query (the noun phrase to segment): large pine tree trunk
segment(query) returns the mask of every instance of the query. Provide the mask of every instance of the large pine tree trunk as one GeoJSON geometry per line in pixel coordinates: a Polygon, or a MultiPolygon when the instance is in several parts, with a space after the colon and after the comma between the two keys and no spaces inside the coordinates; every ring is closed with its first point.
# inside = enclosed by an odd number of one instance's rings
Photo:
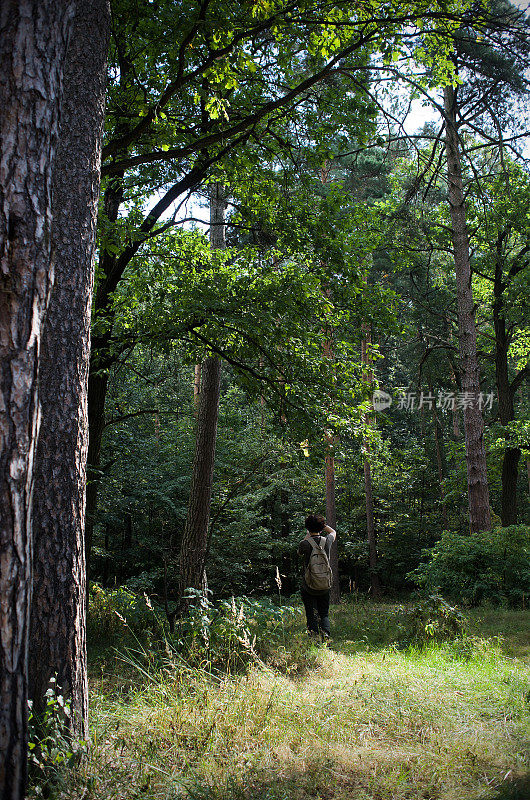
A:
{"type": "Polygon", "coordinates": [[[480,391],[475,319],[471,281],[470,256],[462,178],[456,112],[456,89],[447,85],[444,90],[444,100],[446,135],[445,142],[447,160],[448,190],[451,220],[457,292],[460,367],[462,390],[471,401],[464,406],[464,422],[470,528],[471,532],[491,530],[491,522],[483,432],[484,428],[482,413],[478,400],[480,391]]]}
{"type": "MultiPolygon", "coordinates": [[[[208,540],[208,533],[215,454],[220,391],[221,363],[218,357],[212,356],[204,360],[201,367],[201,383],[198,402],[195,453],[186,522],[182,539],[179,563],[179,601],[181,605],[186,589],[191,588],[199,589],[203,583],[208,540]]],[[[211,186],[210,213],[210,242],[213,249],[225,248],[225,237],[224,218],[225,204],[222,188],[218,183],[211,186]]]]}
{"type": "Polygon", "coordinates": [[[39,427],[38,375],[43,319],[53,283],[51,236],[51,189],[60,113],[62,74],[73,12],[73,0],[3,0],[0,6],[0,284],[0,600],[0,797],[4,800],[21,800],[25,796],[27,752],[27,654],[31,595],[32,549],[31,504],[33,486],[33,467],[39,427]]]}
{"type": "Polygon", "coordinates": [[[85,476],[88,440],[87,397],[93,269],[104,111],[106,61],[110,30],[110,0],[93,0],[78,6],[65,67],[62,122],[53,181],[53,212],[52,239],[56,252],[55,281],[43,334],[40,372],[41,428],[35,465],[34,518],[34,579],[28,681],[34,712],[44,710],[49,679],[57,673],[57,689],[71,700],[73,734],[87,737],[87,690],[85,624],[85,550],[84,546],[85,476]]]}

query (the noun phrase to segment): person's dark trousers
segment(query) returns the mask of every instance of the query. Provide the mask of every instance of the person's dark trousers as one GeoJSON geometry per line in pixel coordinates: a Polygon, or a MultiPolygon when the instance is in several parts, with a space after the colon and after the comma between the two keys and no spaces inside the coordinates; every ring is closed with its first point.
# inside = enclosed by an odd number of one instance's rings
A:
{"type": "Polygon", "coordinates": [[[320,628],[328,638],[330,634],[329,607],[330,601],[330,593],[329,591],[322,595],[311,595],[302,588],[301,593],[306,615],[307,623],[307,627],[309,631],[318,635],[319,631],[319,623],[317,619],[317,613],[320,621],[320,628]]]}

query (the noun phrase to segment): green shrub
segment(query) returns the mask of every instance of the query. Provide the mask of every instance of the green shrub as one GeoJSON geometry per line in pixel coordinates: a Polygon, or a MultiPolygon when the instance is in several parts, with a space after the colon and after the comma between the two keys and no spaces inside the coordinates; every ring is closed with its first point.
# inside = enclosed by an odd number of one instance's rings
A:
{"type": "Polygon", "coordinates": [[[399,640],[401,644],[422,646],[434,642],[451,641],[462,636],[466,627],[466,619],[458,608],[449,604],[439,593],[434,593],[425,598],[418,601],[412,607],[401,612],[402,621],[400,623],[401,633],[399,640]]]}
{"type": "Polygon", "coordinates": [[[153,611],[151,602],[145,594],[136,593],[124,587],[118,587],[114,589],[105,589],[95,583],[90,585],[89,602],[88,625],[89,635],[101,639],[120,637],[123,633],[125,625],[136,637],[150,630],[156,630],[160,627],[160,623],[153,611]]]}
{"type": "Polygon", "coordinates": [[[71,712],[70,702],[57,692],[55,677],[52,677],[46,695],[46,706],[43,713],[37,717],[33,712],[32,703],[28,701],[29,708],[28,723],[29,774],[30,794],[34,797],[51,797],[61,792],[67,782],[72,769],[76,767],[87,751],[86,743],[82,741],[73,741],[70,733],[69,720],[71,712]]]}
{"type": "Polygon", "coordinates": [[[523,604],[530,593],[530,527],[520,525],[496,529],[491,532],[466,535],[444,532],[439,542],[431,549],[423,552],[429,559],[408,575],[421,589],[429,593],[439,590],[445,596],[473,606],[485,601],[497,604],[505,603],[512,605],[523,604]]]}
{"type": "Polygon", "coordinates": [[[167,641],[189,663],[230,672],[242,669],[249,663],[265,657],[274,644],[279,644],[284,636],[286,621],[299,611],[291,606],[277,605],[267,597],[257,598],[240,597],[215,603],[199,591],[190,589],[187,594],[188,604],[188,615],[181,620],[177,633],[167,641]]]}
{"type": "Polygon", "coordinates": [[[123,587],[107,591],[94,583],[91,587],[89,613],[89,632],[95,639],[122,641],[125,645],[124,660],[143,669],[148,666],[149,670],[177,664],[230,673],[243,670],[249,663],[267,659],[280,644],[285,645],[285,624],[302,609],[275,602],[267,597],[255,598],[241,597],[213,602],[210,591],[206,597],[201,590],[188,589],[186,596],[188,612],[179,619],[173,634],[161,608],[155,608],[147,594],[139,595],[123,587]],[[134,640],[133,649],[129,645],[129,639],[134,640]]]}

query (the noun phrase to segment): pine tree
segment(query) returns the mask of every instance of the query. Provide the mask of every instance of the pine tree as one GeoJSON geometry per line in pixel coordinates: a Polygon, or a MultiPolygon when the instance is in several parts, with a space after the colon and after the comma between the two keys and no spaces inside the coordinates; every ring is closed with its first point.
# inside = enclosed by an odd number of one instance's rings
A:
{"type": "Polygon", "coordinates": [[[0,10],[0,103],[2,110],[0,121],[0,279],[2,283],[0,299],[0,549],[2,556],[0,567],[0,799],[5,800],[24,800],[27,766],[27,661],[32,569],[32,515],[33,467],[40,423],[38,388],[38,374],[43,321],[53,283],[53,268],[51,238],[51,192],[61,108],[62,78],[74,7],[72,0],[5,0],[0,10]]]}
{"type": "Polygon", "coordinates": [[[87,410],[87,384],[90,344],[91,305],[94,276],[93,268],[104,110],[106,60],[110,33],[110,0],[95,0],[78,6],[65,68],[62,123],[53,181],[53,213],[52,238],[56,256],[55,281],[44,328],[40,369],[41,429],[35,464],[35,484],[33,508],[34,548],[33,599],[29,660],[29,693],[36,716],[44,709],[49,679],[56,674],[57,690],[71,701],[73,733],[87,738],[87,691],[85,624],[85,565],[84,532],[86,461],[88,437],[87,410]]]}

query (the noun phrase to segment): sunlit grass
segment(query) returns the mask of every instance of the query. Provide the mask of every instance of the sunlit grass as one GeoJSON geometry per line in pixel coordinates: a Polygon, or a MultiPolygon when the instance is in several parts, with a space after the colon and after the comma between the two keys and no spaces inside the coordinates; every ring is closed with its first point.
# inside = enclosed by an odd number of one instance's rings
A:
{"type": "Polygon", "coordinates": [[[395,644],[395,606],[344,606],[333,612],[333,645],[318,649],[306,641],[300,620],[289,632],[287,647],[272,654],[271,666],[254,666],[248,674],[225,679],[182,667],[146,677],[128,664],[112,661],[93,669],[91,719],[94,740],[90,758],[71,797],[79,795],[81,784],[88,799],[125,798],[231,800],[261,797],[271,800],[347,800],[476,800],[483,797],[529,799],[528,789],[515,787],[529,769],[529,716],[530,666],[527,659],[529,612],[479,611],[471,615],[471,639],[421,650],[400,650],[395,644]]]}

